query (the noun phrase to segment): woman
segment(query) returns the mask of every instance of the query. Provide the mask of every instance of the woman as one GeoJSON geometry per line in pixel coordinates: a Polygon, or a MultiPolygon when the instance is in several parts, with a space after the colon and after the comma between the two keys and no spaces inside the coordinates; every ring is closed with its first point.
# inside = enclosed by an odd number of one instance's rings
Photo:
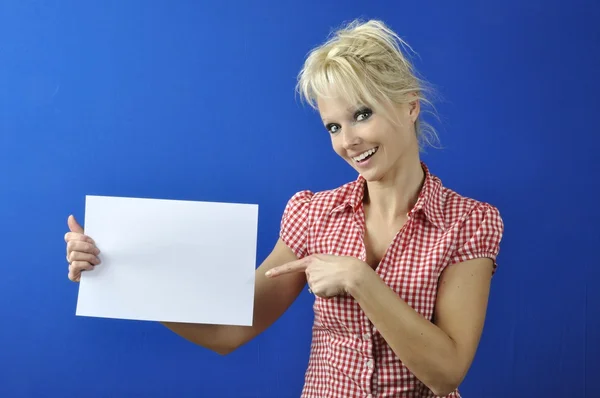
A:
{"type": "MultiPolygon", "coordinates": [[[[380,21],[355,22],[338,31],[326,42],[310,53],[299,76],[298,91],[319,112],[336,153],[358,172],[358,178],[336,189],[320,192],[300,191],[290,199],[282,217],[280,237],[269,255],[256,271],[255,313],[253,327],[165,323],[166,327],[187,339],[222,354],[229,353],[257,336],[286,311],[307,283],[311,292],[315,294],[313,337],[302,397],[399,397],[460,396],[457,389],[469,368],[477,348],[484,322],[491,278],[496,268],[496,260],[503,231],[503,222],[496,208],[486,203],[464,197],[445,187],[419,158],[420,145],[435,139],[435,132],[421,121],[421,104],[427,101],[423,82],[416,77],[411,64],[402,51],[403,41],[380,21]]],[[[66,236],[70,280],[78,281],[83,270],[91,270],[100,263],[97,246],[71,216],[68,221],[70,229],[66,236]]]]}

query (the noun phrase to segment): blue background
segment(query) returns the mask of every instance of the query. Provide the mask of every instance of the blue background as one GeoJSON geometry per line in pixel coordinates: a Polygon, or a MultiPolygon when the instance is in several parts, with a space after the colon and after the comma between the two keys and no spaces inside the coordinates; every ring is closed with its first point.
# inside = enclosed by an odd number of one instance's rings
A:
{"type": "Polygon", "coordinates": [[[444,97],[437,105],[441,120],[435,121],[445,149],[429,151],[422,157],[445,184],[467,196],[491,202],[501,210],[506,226],[485,329],[477,356],[461,388],[464,397],[600,397],[600,328],[598,170],[597,151],[599,140],[600,5],[596,2],[532,0],[425,2],[316,1],[28,1],[7,0],[0,3],[0,266],[0,397],[298,397],[301,390],[310,341],[311,297],[305,292],[276,324],[250,343],[225,358],[193,345],[156,323],[75,317],[78,286],[68,280],[63,238],[69,213],[83,220],[85,194],[259,203],[258,263],[263,260],[277,238],[280,216],[288,198],[299,189],[329,189],[355,178],[353,170],[336,157],[317,115],[294,97],[295,78],[309,49],[323,41],[331,28],[356,17],[382,18],[418,51],[417,67],[444,97]]]}

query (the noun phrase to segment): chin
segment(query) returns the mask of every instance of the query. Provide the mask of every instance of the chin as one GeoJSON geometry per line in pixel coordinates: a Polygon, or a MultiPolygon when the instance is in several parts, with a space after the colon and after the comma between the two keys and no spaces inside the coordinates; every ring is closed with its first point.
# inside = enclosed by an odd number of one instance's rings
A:
{"type": "Polygon", "coordinates": [[[347,163],[359,174],[364,178],[368,180],[371,180],[376,173],[376,171],[372,168],[362,168],[356,165],[354,161],[346,158],[347,163]]]}
{"type": "Polygon", "coordinates": [[[381,180],[383,176],[384,175],[378,174],[376,174],[372,172],[363,172],[365,173],[360,173],[363,178],[368,182],[376,182],[381,180]]]}
{"type": "Polygon", "coordinates": [[[380,181],[383,177],[385,173],[383,173],[377,170],[372,169],[366,170],[362,170],[358,169],[355,167],[354,169],[368,182],[373,182],[380,181]]]}

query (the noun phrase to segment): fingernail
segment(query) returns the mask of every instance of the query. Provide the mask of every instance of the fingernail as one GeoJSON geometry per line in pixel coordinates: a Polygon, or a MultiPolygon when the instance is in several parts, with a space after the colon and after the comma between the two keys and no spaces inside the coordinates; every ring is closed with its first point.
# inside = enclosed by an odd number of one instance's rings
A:
{"type": "Polygon", "coordinates": [[[270,270],[268,271],[267,271],[265,275],[268,277],[272,275],[272,271],[270,270]]]}

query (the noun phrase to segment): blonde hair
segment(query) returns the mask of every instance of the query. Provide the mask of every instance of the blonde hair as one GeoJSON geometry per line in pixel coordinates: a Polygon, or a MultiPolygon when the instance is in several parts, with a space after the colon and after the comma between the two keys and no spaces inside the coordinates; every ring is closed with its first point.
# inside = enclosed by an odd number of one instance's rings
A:
{"type": "MultiPolygon", "coordinates": [[[[388,105],[410,103],[418,99],[423,104],[433,106],[426,93],[433,94],[431,87],[418,77],[411,62],[402,51],[403,46],[413,51],[401,38],[381,21],[373,20],[366,22],[355,20],[333,32],[325,43],[317,47],[310,52],[298,76],[296,91],[309,103],[312,108],[317,109],[316,101],[318,97],[340,96],[355,105],[367,105],[380,111],[385,109],[384,102],[388,105]]],[[[425,145],[435,147],[434,143],[440,141],[432,125],[422,121],[421,113],[414,125],[421,149],[425,145]]]]}

